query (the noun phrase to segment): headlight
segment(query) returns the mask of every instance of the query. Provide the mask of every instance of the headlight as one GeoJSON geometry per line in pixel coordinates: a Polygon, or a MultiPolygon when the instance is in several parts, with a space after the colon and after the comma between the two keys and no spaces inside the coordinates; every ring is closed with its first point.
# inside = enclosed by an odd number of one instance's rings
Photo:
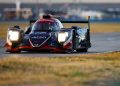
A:
{"type": "Polygon", "coordinates": [[[19,31],[14,31],[10,30],[8,33],[8,37],[10,41],[18,41],[19,39],[20,34],[19,31]]]}
{"type": "Polygon", "coordinates": [[[61,42],[65,42],[68,36],[68,32],[59,32],[58,35],[58,41],[61,42]]]}
{"type": "Polygon", "coordinates": [[[81,36],[80,37],[81,40],[85,40],[85,35],[83,35],[81,36]]]}

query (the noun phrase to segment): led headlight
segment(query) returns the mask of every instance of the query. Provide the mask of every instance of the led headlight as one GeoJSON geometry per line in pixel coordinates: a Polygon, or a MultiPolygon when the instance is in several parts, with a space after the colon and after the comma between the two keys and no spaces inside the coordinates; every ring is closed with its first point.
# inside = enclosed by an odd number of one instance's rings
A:
{"type": "Polygon", "coordinates": [[[19,39],[20,34],[19,31],[15,31],[9,30],[8,35],[9,40],[12,41],[18,41],[19,39]]]}
{"type": "Polygon", "coordinates": [[[68,37],[68,32],[59,32],[58,35],[58,41],[61,42],[65,42],[68,37]]]}
{"type": "Polygon", "coordinates": [[[80,37],[81,40],[85,40],[85,35],[83,35],[81,36],[80,37]]]}

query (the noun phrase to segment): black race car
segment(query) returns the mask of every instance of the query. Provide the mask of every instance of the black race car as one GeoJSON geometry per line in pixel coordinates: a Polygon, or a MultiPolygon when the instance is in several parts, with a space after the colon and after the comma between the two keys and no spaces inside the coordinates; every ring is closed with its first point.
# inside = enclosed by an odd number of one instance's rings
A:
{"type": "Polygon", "coordinates": [[[29,27],[25,30],[26,31],[22,30],[19,26],[14,26],[9,28],[8,31],[7,36],[7,40],[5,45],[6,49],[7,52],[14,53],[18,53],[22,51],[45,51],[62,52],[71,52],[75,51],[80,52],[87,52],[89,47],[91,47],[90,38],[90,25],[89,18],[90,18],[89,16],[87,21],[59,21],[58,19],[51,17],[53,16],[48,15],[44,15],[43,18],[39,19],[35,21],[36,20],[32,20],[31,19],[29,27]],[[87,24],[87,28],[85,27],[73,26],[69,28],[64,28],[62,23],[72,23],[70,24],[77,23],[83,23],[87,24]]]}

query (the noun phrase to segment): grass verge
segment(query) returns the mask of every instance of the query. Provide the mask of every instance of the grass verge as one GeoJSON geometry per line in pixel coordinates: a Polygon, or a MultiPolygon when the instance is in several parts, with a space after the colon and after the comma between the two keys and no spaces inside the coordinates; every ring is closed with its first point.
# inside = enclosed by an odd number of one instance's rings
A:
{"type": "Polygon", "coordinates": [[[91,54],[69,57],[55,57],[51,58],[45,57],[40,58],[36,57],[31,58],[13,57],[8,57],[1,59],[0,60],[0,86],[120,86],[120,52],[114,52],[116,53],[97,54],[91,54]]]}

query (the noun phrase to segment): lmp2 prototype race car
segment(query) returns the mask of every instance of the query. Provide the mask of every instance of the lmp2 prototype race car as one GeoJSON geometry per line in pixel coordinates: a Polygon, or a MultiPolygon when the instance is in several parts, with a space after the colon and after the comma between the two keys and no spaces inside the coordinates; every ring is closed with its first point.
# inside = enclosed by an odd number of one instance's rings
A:
{"type": "Polygon", "coordinates": [[[90,38],[90,25],[89,18],[88,16],[88,20],[84,21],[59,21],[59,20],[55,18],[50,15],[43,15],[43,18],[39,19],[35,21],[36,20],[30,20],[30,24],[26,30],[23,30],[18,26],[9,27],[8,29],[7,36],[7,40],[5,45],[6,49],[6,52],[15,53],[20,53],[22,51],[47,51],[58,52],[62,52],[71,53],[76,51],[77,52],[87,52],[89,47],[91,47],[90,38]],[[83,23],[87,24],[87,28],[85,27],[82,28],[78,26],[73,26],[69,28],[64,28],[62,23],[72,23],[70,24],[79,23],[83,23]]]}

